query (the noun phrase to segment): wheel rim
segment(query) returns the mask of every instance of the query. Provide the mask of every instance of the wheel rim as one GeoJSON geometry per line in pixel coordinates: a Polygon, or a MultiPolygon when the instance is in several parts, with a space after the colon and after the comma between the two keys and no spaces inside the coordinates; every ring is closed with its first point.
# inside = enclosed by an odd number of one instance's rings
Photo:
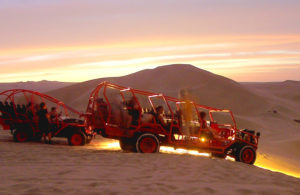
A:
{"type": "Polygon", "coordinates": [[[141,152],[146,153],[153,153],[155,152],[157,148],[157,144],[155,140],[153,138],[149,137],[144,137],[146,138],[141,139],[140,144],[140,148],[141,152]]]}
{"type": "Polygon", "coordinates": [[[248,148],[246,149],[245,149],[242,155],[242,158],[243,162],[250,164],[253,160],[254,159],[254,155],[253,151],[249,148],[248,148]]]}
{"type": "Polygon", "coordinates": [[[71,141],[72,145],[81,145],[83,140],[82,136],[79,134],[73,134],[71,138],[71,141]]]}
{"type": "Polygon", "coordinates": [[[16,135],[17,140],[18,142],[22,142],[26,141],[28,137],[26,133],[24,132],[18,132],[16,135]]]}

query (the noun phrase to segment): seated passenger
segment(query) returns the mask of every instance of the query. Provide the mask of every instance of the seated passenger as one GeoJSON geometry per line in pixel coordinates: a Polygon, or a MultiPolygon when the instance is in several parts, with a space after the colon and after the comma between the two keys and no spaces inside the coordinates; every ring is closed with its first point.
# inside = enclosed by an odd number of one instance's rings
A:
{"type": "Polygon", "coordinates": [[[213,138],[221,139],[221,136],[219,136],[217,131],[214,129],[207,126],[207,122],[205,118],[206,118],[206,113],[204,112],[200,112],[199,115],[200,130],[199,135],[200,133],[200,136],[204,134],[206,134],[208,137],[213,138]]]}
{"type": "Polygon", "coordinates": [[[50,122],[53,123],[57,123],[58,119],[58,117],[62,116],[61,115],[61,113],[57,113],[57,111],[56,107],[52,107],[51,109],[50,116],[50,122]]]}
{"type": "Polygon", "coordinates": [[[26,106],[25,111],[26,114],[29,120],[32,120],[33,119],[32,104],[30,101],[26,106]]]}
{"type": "Polygon", "coordinates": [[[95,123],[96,127],[99,128],[103,128],[106,122],[107,122],[108,114],[108,107],[107,103],[102,99],[104,98],[98,98],[96,101],[96,107],[94,111],[95,123]]]}
{"type": "Polygon", "coordinates": [[[42,133],[43,139],[45,143],[50,143],[48,144],[52,143],[51,141],[51,137],[52,137],[50,125],[49,120],[49,114],[47,110],[46,104],[43,102],[41,103],[40,104],[40,108],[38,112],[37,111],[38,121],[38,125],[39,129],[42,133]],[[48,142],[46,140],[46,136],[48,136],[48,142]]]}
{"type": "Polygon", "coordinates": [[[128,113],[131,117],[131,125],[136,126],[138,125],[139,119],[141,113],[141,109],[140,109],[138,104],[135,98],[133,96],[127,104],[127,107],[128,113]]]}
{"type": "Polygon", "coordinates": [[[157,108],[156,106],[156,112],[154,116],[155,116],[155,120],[157,124],[159,124],[164,128],[166,129],[167,127],[167,125],[165,121],[164,120],[163,115],[162,117],[163,111],[164,111],[162,106],[158,106],[157,108]]]}

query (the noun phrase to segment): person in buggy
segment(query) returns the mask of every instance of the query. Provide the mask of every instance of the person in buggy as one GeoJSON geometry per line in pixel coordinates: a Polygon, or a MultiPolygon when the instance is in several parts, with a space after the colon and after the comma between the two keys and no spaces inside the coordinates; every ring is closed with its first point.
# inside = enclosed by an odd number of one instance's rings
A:
{"type": "Polygon", "coordinates": [[[40,102],[40,107],[37,113],[38,119],[38,125],[39,129],[42,133],[43,139],[45,143],[49,143],[50,144],[52,143],[51,138],[51,130],[49,120],[49,115],[46,104],[43,101],[41,104],[40,102]],[[46,140],[46,136],[48,137],[48,141],[46,140]]]}

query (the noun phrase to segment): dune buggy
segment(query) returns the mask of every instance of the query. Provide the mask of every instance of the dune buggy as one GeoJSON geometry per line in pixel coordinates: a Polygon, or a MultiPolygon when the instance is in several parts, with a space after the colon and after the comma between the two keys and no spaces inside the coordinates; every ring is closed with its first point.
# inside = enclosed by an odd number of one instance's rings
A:
{"type": "Polygon", "coordinates": [[[56,118],[50,122],[50,126],[52,129],[52,136],[57,137],[64,137],[68,138],[68,143],[71,145],[83,145],[90,142],[94,135],[93,131],[89,131],[85,127],[83,114],[68,106],[56,99],[45,94],[33,91],[21,89],[12,89],[0,93],[0,123],[4,130],[11,130],[13,137],[16,142],[23,142],[33,140],[37,141],[41,139],[42,135],[41,129],[39,129],[37,112],[38,112],[40,103],[44,102],[48,108],[55,108],[58,114],[54,117],[56,118]]]}
{"type": "Polygon", "coordinates": [[[233,114],[230,110],[224,110],[210,107],[198,104],[192,101],[186,101],[160,94],[129,88],[106,82],[102,82],[93,90],[90,96],[86,112],[86,128],[91,131],[95,131],[105,137],[119,140],[121,150],[144,153],[152,153],[159,152],[160,146],[170,146],[175,148],[191,149],[209,153],[215,156],[223,158],[230,156],[241,162],[249,164],[254,164],[256,157],[256,152],[260,133],[253,130],[238,130],[233,114]],[[189,122],[189,128],[190,134],[186,135],[183,130],[188,122],[182,120],[182,117],[180,112],[187,103],[191,104],[190,110],[192,114],[192,118],[189,122]],[[167,126],[161,125],[155,118],[157,105],[163,107],[164,111],[164,120],[167,126]],[[199,112],[206,112],[209,117],[207,124],[208,128],[204,129],[200,129],[199,112]],[[216,137],[206,132],[206,131],[214,130],[218,136],[216,137]]]}

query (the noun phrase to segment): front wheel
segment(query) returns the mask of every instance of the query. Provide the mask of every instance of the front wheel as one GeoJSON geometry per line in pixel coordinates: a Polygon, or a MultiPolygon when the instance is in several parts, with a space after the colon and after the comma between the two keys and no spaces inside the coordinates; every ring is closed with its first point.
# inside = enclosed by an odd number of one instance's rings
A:
{"type": "Polygon", "coordinates": [[[137,152],[142,153],[155,153],[159,152],[160,146],[160,144],[158,138],[153,134],[150,133],[146,133],[139,136],[136,142],[136,148],[137,152]]]}
{"type": "Polygon", "coordinates": [[[74,132],[68,137],[68,141],[69,145],[76,146],[84,145],[86,142],[86,137],[84,133],[80,131],[76,131],[74,132]]]}
{"type": "Polygon", "coordinates": [[[236,155],[236,161],[242,162],[248,164],[254,164],[254,163],[256,159],[256,153],[255,149],[252,146],[246,145],[242,147],[236,155]]]}

